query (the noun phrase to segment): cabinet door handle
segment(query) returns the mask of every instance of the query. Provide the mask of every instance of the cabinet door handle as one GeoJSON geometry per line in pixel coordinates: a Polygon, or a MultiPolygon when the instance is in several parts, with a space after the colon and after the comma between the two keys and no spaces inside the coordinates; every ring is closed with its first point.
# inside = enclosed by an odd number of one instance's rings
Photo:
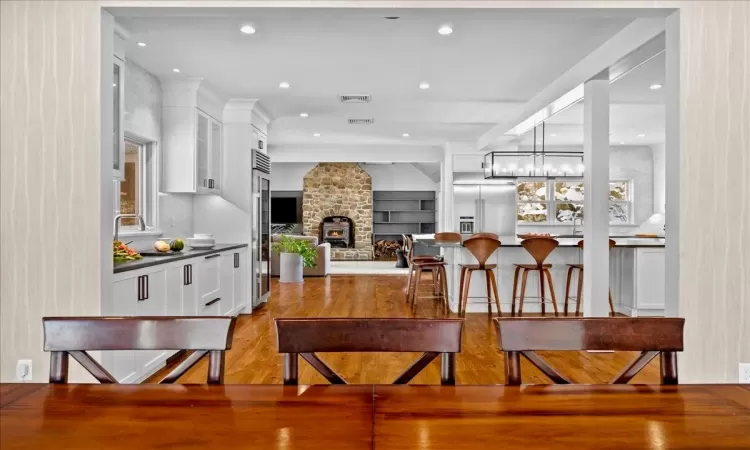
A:
{"type": "Polygon", "coordinates": [[[188,265],[189,267],[189,284],[193,285],[193,267],[192,265],[188,265]]]}
{"type": "Polygon", "coordinates": [[[219,297],[216,298],[206,303],[205,306],[209,306],[221,300],[221,298],[219,297]]]}
{"type": "Polygon", "coordinates": [[[185,265],[183,270],[184,274],[184,280],[183,285],[188,285],[192,284],[192,265],[190,264],[186,264],[188,265],[185,265]]]}
{"type": "Polygon", "coordinates": [[[143,275],[138,277],[137,281],[138,285],[138,296],[137,300],[142,301],[148,299],[148,275],[143,275]]]}
{"type": "Polygon", "coordinates": [[[220,256],[220,254],[216,253],[218,254],[214,254],[207,256],[205,256],[204,259],[210,259],[215,258],[220,256]]]}
{"type": "Polygon", "coordinates": [[[239,253],[234,253],[234,268],[239,268],[240,266],[240,262],[239,253]]]}

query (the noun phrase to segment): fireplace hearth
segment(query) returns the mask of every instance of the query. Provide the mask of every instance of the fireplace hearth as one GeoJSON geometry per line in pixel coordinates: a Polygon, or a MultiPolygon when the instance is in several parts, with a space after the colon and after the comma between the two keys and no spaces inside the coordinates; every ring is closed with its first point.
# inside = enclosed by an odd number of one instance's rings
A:
{"type": "Polygon", "coordinates": [[[330,216],[323,219],[320,225],[320,241],[330,243],[331,247],[344,248],[354,248],[354,226],[353,222],[350,218],[343,216],[330,216]]]}

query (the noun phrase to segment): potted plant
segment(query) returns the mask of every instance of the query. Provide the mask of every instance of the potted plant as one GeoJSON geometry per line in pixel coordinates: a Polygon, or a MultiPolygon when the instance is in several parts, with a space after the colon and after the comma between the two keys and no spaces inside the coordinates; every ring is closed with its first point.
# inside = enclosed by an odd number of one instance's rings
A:
{"type": "Polygon", "coordinates": [[[303,282],[303,267],[311,268],[316,266],[317,252],[310,242],[302,239],[295,239],[286,235],[281,235],[278,241],[273,246],[273,250],[280,254],[280,277],[279,281],[283,283],[299,283],[303,282]]]}

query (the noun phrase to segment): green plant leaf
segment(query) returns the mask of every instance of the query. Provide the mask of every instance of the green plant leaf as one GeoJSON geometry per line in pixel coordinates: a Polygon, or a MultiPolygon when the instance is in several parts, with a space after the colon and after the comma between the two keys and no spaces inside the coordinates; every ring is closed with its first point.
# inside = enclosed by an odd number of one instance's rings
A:
{"type": "Polygon", "coordinates": [[[273,244],[273,250],[277,253],[290,253],[299,254],[302,258],[304,267],[311,268],[316,267],[317,252],[310,242],[302,239],[296,239],[286,235],[281,235],[278,242],[273,244]]]}

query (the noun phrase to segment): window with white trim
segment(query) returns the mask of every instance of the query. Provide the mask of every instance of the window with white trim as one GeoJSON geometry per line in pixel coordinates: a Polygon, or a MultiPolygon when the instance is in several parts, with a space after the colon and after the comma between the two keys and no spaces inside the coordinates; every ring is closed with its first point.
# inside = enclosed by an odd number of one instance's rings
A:
{"type": "MultiPolygon", "coordinates": [[[[522,224],[536,224],[540,225],[561,224],[572,224],[574,220],[583,219],[584,184],[582,180],[570,181],[520,181],[516,183],[517,203],[517,223],[522,224]]],[[[609,197],[610,201],[609,212],[610,224],[632,224],[632,197],[631,180],[614,180],[609,182],[609,197]]]]}
{"type": "MultiPolygon", "coordinates": [[[[156,184],[155,175],[156,171],[154,154],[156,146],[154,142],[140,141],[126,136],[125,141],[125,150],[123,180],[114,180],[114,216],[121,214],[134,214],[142,216],[148,230],[155,228],[156,216],[156,184]]],[[[120,224],[120,231],[140,231],[138,218],[122,218],[120,224]]]]}

